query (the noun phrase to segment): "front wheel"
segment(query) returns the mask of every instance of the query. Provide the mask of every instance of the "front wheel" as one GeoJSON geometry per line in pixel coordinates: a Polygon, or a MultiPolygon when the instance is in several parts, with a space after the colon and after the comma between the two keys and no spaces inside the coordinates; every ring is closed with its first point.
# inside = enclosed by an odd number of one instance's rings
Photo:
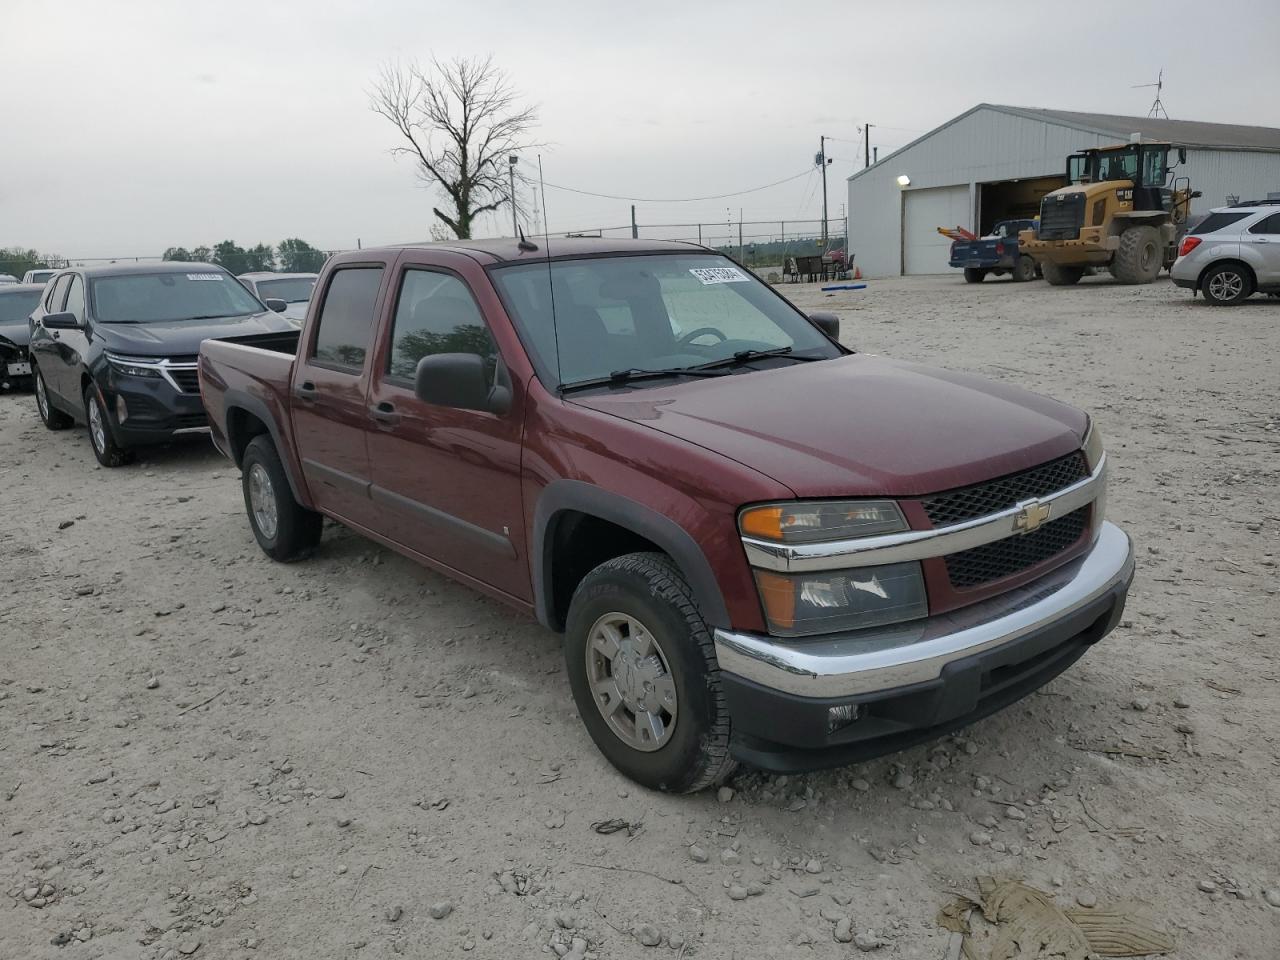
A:
{"type": "Polygon", "coordinates": [[[1081,266],[1074,266],[1060,265],[1046,260],[1042,265],[1044,279],[1051,285],[1058,286],[1073,285],[1079,282],[1085,272],[1085,268],[1081,266]]]}
{"type": "Polygon", "coordinates": [[[54,407],[49,397],[46,384],[40,369],[36,367],[34,373],[34,389],[39,417],[48,430],[61,430],[69,428],[74,423],[72,418],[54,407]]]}
{"type": "Polygon", "coordinates": [[[85,388],[84,397],[87,424],[90,443],[96,458],[102,466],[113,468],[126,464],[133,459],[132,452],[118,445],[112,433],[112,428],[96,387],[91,381],[85,388]]]}
{"type": "Polygon", "coordinates": [[[570,605],[565,641],[567,670],[575,701],[589,734],[606,758],[626,776],[651,789],[680,793],[693,792],[723,781],[737,766],[729,753],[730,720],[721,687],[712,637],[698,611],[687,581],[668,557],[655,553],[633,553],[609,560],[593,569],[578,585],[570,605]]]}
{"type": "Polygon", "coordinates": [[[1203,278],[1201,288],[1207,303],[1217,306],[1226,306],[1239,304],[1253,293],[1253,281],[1245,269],[1234,264],[1225,264],[1214,268],[1203,278]]]}
{"type": "Polygon", "coordinates": [[[294,497],[278,453],[267,435],[259,435],[249,442],[242,459],[242,488],[246,509],[254,536],[262,550],[273,559],[283,562],[291,562],[305,557],[318,545],[322,533],[323,519],[321,515],[300,505],[294,497]]]}
{"type": "Polygon", "coordinates": [[[978,268],[964,268],[964,278],[967,283],[981,283],[985,278],[987,270],[978,268]]]}

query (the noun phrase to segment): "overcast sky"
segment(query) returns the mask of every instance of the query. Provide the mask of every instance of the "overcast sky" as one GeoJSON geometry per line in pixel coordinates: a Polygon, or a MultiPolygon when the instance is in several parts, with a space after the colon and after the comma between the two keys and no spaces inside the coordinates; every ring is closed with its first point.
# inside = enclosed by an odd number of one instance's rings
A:
{"type": "MultiPolygon", "coordinates": [[[[167,245],[197,246],[229,238],[245,245],[297,236],[328,249],[426,238],[439,197],[420,187],[409,161],[390,156],[395,131],[368,109],[368,90],[381,62],[491,53],[539,112],[545,180],[601,193],[664,198],[718,194],[806,174],[770,190],[708,203],[639,203],[641,223],[723,222],[743,207],[746,219],[795,220],[820,216],[820,183],[810,170],[820,134],[831,136],[830,215],[841,216],[845,176],[861,166],[860,124],[868,120],[881,155],[982,101],[1145,116],[1154,91],[1130,88],[1166,72],[1165,104],[1171,117],[1280,127],[1280,5],[1270,0],[1231,3],[1230,26],[1211,15],[1203,0],[1085,4],[1037,3],[793,3],[707,0],[452,2],[433,0],[160,2],[5,0],[0,5],[0,88],[7,92],[0,128],[0,243],[83,257],[158,255],[167,245]]],[[[629,203],[578,196],[547,187],[552,230],[627,224],[629,203]]],[[[489,219],[483,232],[510,231],[509,219],[489,219]]]]}

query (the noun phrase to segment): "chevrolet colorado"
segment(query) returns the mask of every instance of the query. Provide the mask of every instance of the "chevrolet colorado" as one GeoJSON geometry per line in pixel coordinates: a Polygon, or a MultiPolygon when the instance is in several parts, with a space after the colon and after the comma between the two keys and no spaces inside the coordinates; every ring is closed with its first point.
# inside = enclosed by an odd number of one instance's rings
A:
{"type": "Polygon", "coordinates": [[[937,736],[1015,702],[1065,669],[1117,624],[1134,571],[1128,536],[1104,519],[1106,461],[1099,429],[1079,410],[1012,386],[851,351],[837,342],[834,316],[806,316],[746,270],[712,250],[683,243],[556,238],[550,242],[468,241],[352,252],[326,263],[296,344],[205,341],[197,369],[214,443],[240,467],[248,521],[261,548],[276,560],[296,560],[317,546],[324,516],[518,608],[563,635],[569,681],[586,730],[610,762],[642,785],[690,792],[719,782],[741,761],[777,771],[847,764],[937,736]]]}

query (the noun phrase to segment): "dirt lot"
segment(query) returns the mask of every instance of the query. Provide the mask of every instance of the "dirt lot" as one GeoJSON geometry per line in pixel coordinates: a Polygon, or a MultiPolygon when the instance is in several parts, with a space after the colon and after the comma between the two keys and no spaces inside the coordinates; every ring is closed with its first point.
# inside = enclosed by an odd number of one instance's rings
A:
{"type": "Polygon", "coordinates": [[[1096,278],[1069,290],[996,281],[968,287],[955,276],[884,282],[829,298],[812,287],[784,287],[804,308],[840,311],[848,344],[1020,383],[1090,409],[1103,426],[1113,460],[1109,512],[1136,540],[1140,568],[1123,627],[1040,694],[945,741],[851,769],[783,779],[741,770],[728,791],[683,798],[652,794],[623,780],[597,754],[573,710],[556,635],[335,526],[308,563],[275,566],[258,552],[244,519],[237,471],[201,440],[150,453],[135,467],[99,470],[82,431],[46,433],[28,395],[0,395],[0,458],[7,509],[0,540],[0,957],[255,958],[552,956],[573,949],[601,958],[654,957],[873,957],[945,960],[950,936],[934,919],[954,891],[975,893],[979,874],[1025,879],[1067,905],[1143,900],[1182,960],[1275,959],[1280,941],[1280,612],[1275,554],[1280,526],[1280,304],[1259,300],[1233,310],[1210,310],[1166,284],[1127,289],[1096,278]],[[602,836],[591,825],[614,817],[642,826],[602,836]]]}

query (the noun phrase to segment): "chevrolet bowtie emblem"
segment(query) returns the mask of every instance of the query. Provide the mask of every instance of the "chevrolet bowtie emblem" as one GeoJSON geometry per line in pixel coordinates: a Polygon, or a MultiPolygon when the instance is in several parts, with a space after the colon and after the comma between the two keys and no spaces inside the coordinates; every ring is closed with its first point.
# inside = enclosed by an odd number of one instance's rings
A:
{"type": "Polygon", "coordinates": [[[1014,529],[1019,532],[1026,533],[1036,530],[1041,524],[1049,518],[1051,511],[1051,504],[1041,502],[1037,500],[1029,500],[1018,504],[1018,511],[1014,517],[1014,529]]]}

